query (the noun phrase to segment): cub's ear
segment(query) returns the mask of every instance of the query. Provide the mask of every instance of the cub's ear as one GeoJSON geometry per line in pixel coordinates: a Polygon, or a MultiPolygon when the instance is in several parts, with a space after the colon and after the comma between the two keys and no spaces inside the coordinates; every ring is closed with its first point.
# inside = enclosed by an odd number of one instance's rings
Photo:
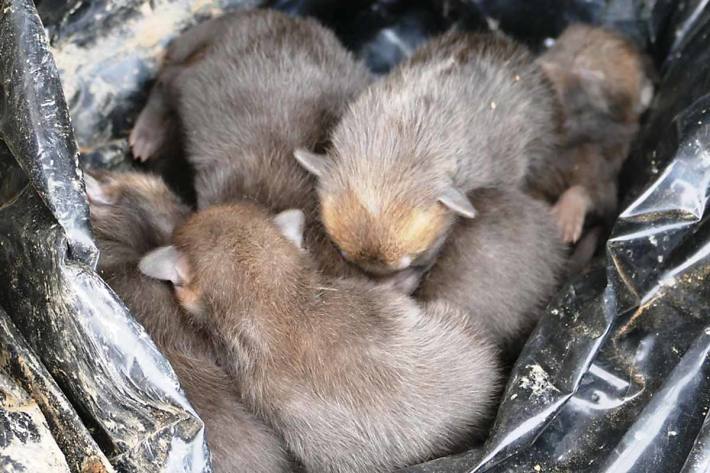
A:
{"type": "Polygon", "coordinates": [[[152,278],[164,281],[170,281],[176,286],[181,286],[189,282],[190,278],[190,268],[186,257],[173,246],[164,246],[151,251],[144,256],[139,263],[139,270],[145,275],[152,278]]]}
{"type": "Polygon", "coordinates": [[[463,217],[471,219],[475,217],[477,212],[466,195],[461,191],[452,186],[451,186],[439,197],[438,201],[455,213],[463,217]]]}
{"type": "Polygon", "coordinates": [[[110,182],[104,182],[100,181],[90,174],[85,172],[84,173],[84,180],[87,197],[90,203],[96,205],[113,205],[116,201],[116,194],[110,191],[110,182]]]}
{"type": "Polygon", "coordinates": [[[294,157],[300,164],[300,165],[310,173],[321,178],[327,169],[327,162],[324,155],[314,153],[302,148],[299,148],[294,151],[294,157]]]}
{"type": "Polygon", "coordinates": [[[543,71],[548,77],[548,78],[553,77],[565,72],[563,68],[557,64],[543,59],[538,59],[536,62],[543,71]]]}
{"type": "Polygon", "coordinates": [[[281,212],[273,218],[273,221],[279,229],[282,234],[290,241],[296,245],[300,249],[302,249],[305,217],[302,211],[298,209],[290,209],[281,212]]]}
{"type": "Polygon", "coordinates": [[[576,75],[586,82],[591,82],[602,83],[607,80],[605,75],[603,71],[593,69],[585,68],[581,68],[576,70],[575,71],[576,75]]]}

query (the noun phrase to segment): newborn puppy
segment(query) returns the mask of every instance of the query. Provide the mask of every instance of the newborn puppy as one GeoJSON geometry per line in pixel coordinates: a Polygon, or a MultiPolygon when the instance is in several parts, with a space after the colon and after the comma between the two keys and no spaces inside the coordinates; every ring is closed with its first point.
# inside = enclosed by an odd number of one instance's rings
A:
{"type": "Polygon", "coordinates": [[[290,450],[302,461],[307,471],[326,473],[384,472],[450,453],[451,449],[480,434],[500,382],[495,352],[488,340],[466,322],[465,314],[444,303],[434,302],[421,307],[405,296],[360,280],[327,278],[318,271],[308,253],[299,248],[301,219],[298,210],[279,215],[273,220],[258,206],[245,204],[211,207],[194,215],[174,233],[173,244],[145,255],[139,266],[145,274],[174,283],[177,298],[190,315],[221,343],[225,364],[233,371],[245,402],[283,436],[290,450]]]}
{"type": "Polygon", "coordinates": [[[537,60],[553,84],[562,106],[563,116],[563,148],[560,156],[531,169],[530,178],[532,192],[555,204],[553,211],[565,242],[574,243],[580,238],[586,215],[592,214],[604,220],[612,219],[617,205],[617,181],[620,168],[628,155],[631,142],[638,128],[640,115],[649,106],[653,93],[653,85],[647,74],[647,62],[634,45],[619,34],[596,27],[581,25],[572,25],[565,30],[552,47],[537,60]]]}
{"type": "Polygon", "coordinates": [[[494,35],[450,32],[427,44],[385,78],[372,84],[348,109],[332,135],[332,146],[325,157],[300,149],[294,156],[307,169],[318,176],[322,219],[328,233],[347,259],[373,274],[389,274],[409,267],[430,265],[457,216],[473,219],[477,211],[466,194],[487,187],[515,187],[521,183],[530,162],[547,159],[556,144],[557,112],[553,91],[526,49],[506,38],[494,35]]]}
{"type": "Polygon", "coordinates": [[[159,178],[137,173],[112,173],[93,176],[84,174],[90,205],[92,225],[100,253],[99,270],[105,280],[122,299],[146,329],[154,341],[171,363],[190,401],[204,422],[215,472],[251,471],[262,473],[289,472],[287,457],[276,434],[247,412],[239,401],[233,381],[217,363],[213,345],[205,334],[189,323],[173,296],[169,286],[141,274],[138,269],[139,260],[146,252],[169,242],[173,228],[187,217],[189,210],[173,195],[159,178]]]}
{"type": "Polygon", "coordinates": [[[473,324],[486,328],[506,354],[514,357],[520,349],[520,343],[533,327],[555,289],[564,268],[564,248],[556,232],[555,222],[550,215],[548,206],[516,189],[486,189],[470,194],[478,213],[475,219],[462,221],[456,225],[435,264],[419,287],[416,297],[424,301],[440,298],[466,309],[473,324]]]}
{"type": "MultiPolygon", "coordinates": [[[[156,86],[132,133],[136,137],[150,135],[164,136],[164,132],[152,133],[144,129],[165,129],[167,103],[179,118],[185,138],[187,158],[195,166],[198,207],[247,199],[253,200],[276,212],[295,207],[305,210],[307,219],[305,245],[318,259],[322,269],[335,274],[346,274],[352,272],[325,235],[319,221],[314,180],[291,157],[297,147],[320,148],[349,101],[368,84],[369,74],[338,41],[334,34],[311,19],[290,17],[274,11],[256,10],[233,13],[197,26],[176,39],[170,47],[156,86]]],[[[133,148],[136,155],[144,153],[142,144],[133,148]]]]}

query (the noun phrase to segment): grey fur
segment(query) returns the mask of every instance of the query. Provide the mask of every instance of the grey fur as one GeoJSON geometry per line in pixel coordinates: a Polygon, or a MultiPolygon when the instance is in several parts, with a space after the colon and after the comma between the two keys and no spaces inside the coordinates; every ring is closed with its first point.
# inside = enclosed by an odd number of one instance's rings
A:
{"type": "Polygon", "coordinates": [[[421,306],[399,293],[358,280],[328,278],[315,269],[311,257],[287,240],[263,210],[248,204],[212,207],[199,212],[175,233],[173,243],[191,263],[189,291],[201,295],[201,309],[191,313],[223,345],[226,366],[230,366],[246,403],[283,435],[290,450],[302,461],[307,471],[322,473],[384,472],[446,454],[475,437],[480,439],[500,382],[494,348],[481,331],[468,324],[464,313],[441,301],[421,306]]]}
{"type": "Polygon", "coordinates": [[[392,189],[382,197],[396,197],[396,193],[417,194],[436,199],[450,183],[466,193],[476,188],[519,185],[530,162],[548,156],[553,149],[557,118],[553,92],[527,49],[506,38],[487,34],[450,32],[426,44],[409,60],[383,80],[376,82],[352,104],[333,134],[332,167],[321,183],[326,191],[361,185],[361,181],[374,180],[382,185],[383,192],[392,189]]]}
{"type": "MultiPolygon", "coordinates": [[[[401,208],[428,207],[447,194],[451,185],[463,194],[480,188],[519,186],[530,163],[547,159],[556,147],[559,116],[552,88],[526,49],[510,40],[497,35],[449,32],[425,45],[387,77],[374,83],[351,105],[334,131],[327,161],[329,165],[319,180],[320,201],[349,192],[354,193],[365,207],[372,208],[373,219],[387,219],[383,214],[397,214],[401,208]]],[[[362,233],[356,227],[369,224],[357,218],[350,218],[348,234],[362,233]]],[[[453,223],[451,219],[437,231],[443,235],[453,223]]],[[[458,214],[473,216],[469,208],[458,214]]]]}
{"type": "MultiPolygon", "coordinates": [[[[160,87],[154,88],[150,102],[168,100],[176,109],[185,137],[187,156],[196,169],[196,187],[199,209],[215,204],[248,199],[261,203],[276,212],[291,208],[301,208],[307,216],[305,246],[318,255],[325,270],[340,273],[351,271],[325,236],[317,217],[317,199],[313,178],[291,158],[298,147],[321,148],[327,141],[327,136],[349,101],[369,83],[370,77],[365,67],[343,48],[334,34],[312,19],[294,18],[275,11],[255,10],[230,14],[189,30],[173,42],[168,51],[168,59],[161,72],[160,87]]],[[[150,106],[143,112],[149,115],[160,107],[150,106]]]]}
{"type": "Polygon", "coordinates": [[[283,442],[273,430],[247,410],[238,397],[233,379],[223,368],[213,361],[181,352],[166,350],[164,353],[173,367],[188,398],[205,424],[208,444],[211,452],[214,473],[232,473],[239,472],[262,473],[284,473],[295,471],[282,445],[283,442]]]}
{"type": "Polygon", "coordinates": [[[474,220],[463,220],[456,225],[434,266],[421,283],[416,296],[424,301],[440,298],[465,308],[474,324],[485,328],[492,334],[499,345],[517,351],[520,343],[534,325],[555,289],[564,268],[564,250],[548,207],[517,190],[486,189],[472,194],[472,199],[479,213],[474,220]]]}
{"type": "Polygon", "coordinates": [[[280,440],[275,433],[246,411],[239,401],[234,382],[218,364],[213,344],[205,334],[189,322],[189,318],[175,301],[169,286],[159,281],[143,276],[138,270],[138,263],[144,253],[169,241],[173,227],[183,221],[189,212],[158,178],[139,173],[97,174],[90,191],[92,225],[100,252],[99,269],[102,276],[123,300],[142,324],[171,363],[190,401],[204,422],[215,472],[232,473],[238,471],[261,473],[280,473],[289,471],[290,467],[280,440]],[[94,198],[98,194],[102,199],[94,198]]]}

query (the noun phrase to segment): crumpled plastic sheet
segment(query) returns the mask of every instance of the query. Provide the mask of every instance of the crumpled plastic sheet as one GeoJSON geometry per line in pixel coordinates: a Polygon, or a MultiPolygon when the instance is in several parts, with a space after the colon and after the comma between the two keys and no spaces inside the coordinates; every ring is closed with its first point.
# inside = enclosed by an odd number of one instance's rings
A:
{"type": "MultiPolygon", "coordinates": [[[[514,366],[490,439],[480,448],[403,470],[413,473],[553,471],[608,472],[701,472],[710,470],[710,366],[706,361],[710,346],[710,291],[707,279],[710,246],[707,207],[710,167],[710,8],[708,0],[677,1],[637,0],[526,1],[522,0],[364,0],[337,2],[330,0],[273,0],[264,3],[291,13],[314,15],[328,26],[376,72],[384,73],[429,37],[452,26],[469,29],[500,29],[538,50],[572,21],[584,21],[622,30],[649,52],[658,70],[658,91],[622,176],[622,211],[598,265],[567,285],[552,303],[514,366]]],[[[186,430],[164,428],[163,415],[189,423],[197,419],[176,389],[174,376],[138,327],[126,322],[127,312],[91,270],[95,254],[85,232],[85,205],[79,187],[58,192],[46,183],[75,183],[72,141],[67,127],[40,158],[36,148],[9,146],[21,170],[0,159],[2,182],[0,189],[0,253],[0,288],[13,288],[0,301],[15,319],[28,316],[29,322],[15,322],[92,429],[100,446],[119,470],[137,470],[147,451],[157,451],[155,464],[167,469],[197,471],[206,457],[202,436],[185,437],[186,430]],[[60,174],[43,158],[56,149],[64,166],[60,174]],[[93,383],[79,375],[91,366],[96,377],[108,370],[112,374],[93,383]],[[111,324],[125,328],[129,342],[117,342],[111,324]],[[185,449],[164,448],[159,438],[185,449]],[[98,347],[111,347],[104,357],[98,347]],[[81,309],[70,317],[68,307],[81,309]],[[125,428],[140,425],[136,433],[125,428]]],[[[84,166],[129,167],[126,137],[143,102],[166,44],[182,29],[200,19],[258,1],[180,0],[110,2],[41,0],[37,4],[49,34],[84,166]]],[[[41,123],[43,113],[21,124],[1,101],[2,130],[24,138],[63,130],[64,118],[41,123]]],[[[64,109],[55,79],[39,92],[60,101],[49,100],[60,116],[64,109]]],[[[7,58],[0,54],[0,81],[7,88],[7,58]]],[[[0,13],[0,53],[5,47],[6,16],[0,13]]]]}
{"type": "Polygon", "coordinates": [[[78,168],[76,147],[58,74],[41,24],[32,3],[27,0],[7,0],[0,10],[0,168],[4,171],[0,176],[0,255],[0,302],[33,350],[79,412],[105,454],[119,471],[209,471],[209,457],[202,423],[182,393],[171,368],[124,306],[94,271],[97,253],[88,228],[88,209],[78,168]]]}
{"type": "MultiPolygon", "coordinates": [[[[96,443],[69,402],[44,367],[31,351],[4,311],[0,308],[0,377],[5,381],[0,381],[0,385],[4,384],[0,391],[6,391],[4,404],[7,412],[0,414],[4,419],[0,435],[4,440],[0,442],[0,470],[18,472],[58,471],[59,464],[65,464],[69,471],[92,473],[112,473],[114,469],[96,443]],[[13,425],[24,425],[25,421],[36,419],[34,412],[37,408],[48,426],[44,429],[59,449],[60,461],[54,461],[54,452],[46,457],[34,458],[37,452],[31,447],[27,449],[23,446],[39,438],[28,430],[24,434],[13,425]],[[55,467],[42,469],[31,462],[46,459],[56,463],[55,467]],[[33,411],[26,414],[17,414],[17,406],[26,406],[33,411]],[[16,438],[17,446],[14,451],[9,449],[9,436],[16,438]],[[24,398],[31,393],[31,401],[24,398]],[[16,387],[7,387],[14,382],[16,387]],[[17,395],[16,390],[25,392],[17,395]],[[28,457],[25,450],[31,453],[28,457]]],[[[42,436],[43,425],[34,429],[42,436]]]]}
{"type": "Polygon", "coordinates": [[[69,468],[47,425],[40,409],[27,393],[15,384],[11,378],[0,372],[0,431],[0,470],[7,472],[19,472],[50,471],[60,473],[70,473],[69,468]]]}

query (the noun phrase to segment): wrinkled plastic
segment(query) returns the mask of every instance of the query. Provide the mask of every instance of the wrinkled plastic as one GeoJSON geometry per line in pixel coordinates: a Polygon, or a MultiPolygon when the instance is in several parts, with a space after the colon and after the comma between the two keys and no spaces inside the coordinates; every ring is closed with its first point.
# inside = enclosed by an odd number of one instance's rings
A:
{"type": "Polygon", "coordinates": [[[2,428],[0,438],[0,470],[10,472],[49,471],[60,473],[70,473],[69,468],[46,423],[39,408],[33,400],[7,376],[0,372],[0,424],[2,428]]]}
{"type": "MultiPolygon", "coordinates": [[[[572,21],[584,21],[624,31],[649,52],[658,70],[657,93],[622,176],[622,211],[597,267],[568,284],[547,310],[515,365],[489,439],[483,447],[404,470],[413,473],[553,471],[610,472],[701,472],[710,470],[710,364],[706,362],[710,345],[710,290],[707,281],[710,241],[707,213],[710,161],[710,1],[607,0],[573,1],[477,0],[411,1],[401,0],[273,0],[267,4],[291,13],[317,16],[377,73],[384,73],[426,39],[452,26],[473,30],[500,29],[538,50],[572,21]]],[[[30,102],[45,113],[14,112],[28,92],[9,86],[16,103],[0,102],[1,132],[15,159],[0,151],[0,301],[94,433],[97,442],[119,470],[138,470],[150,450],[163,468],[179,457],[182,470],[197,471],[207,457],[200,431],[176,427],[182,422],[196,427],[196,417],[176,388],[173,374],[139,328],[131,324],[123,306],[91,270],[95,255],[86,227],[86,207],[75,173],[73,144],[56,78],[52,73],[30,102]],[[185,448],[178,457],[165,443],[185,448]],[[88,369],[102,382],[82,377],[88,369]],[[116,341],[115,333],[123,333],[130,342],[116,341]]],[[[42,0],[37,4],[49,34],[84,166],[130,167],[126,137],[143,102],[166,44],[181,30],[201,18],[254,2],[173,0],[116,2],[42,0]]],[[[16,65],[26,60],[14,46],[33,37],[7,40],[7,14],[0,13],[0,82],[5,89],[16,65]]],[[[27,27],[12,16],[12,28],[27,27]]]]}
{"type": "MultiPolygon", "coordinates": [[[[17,442],[16,451],[25,450],[29,441],[44,444],[53,451],[45,458],[34,459],[32,455],[23,459],[15,458],[0,460],[0,471],[57,471],[63,464],[71,471],[98,473],[112,473],[114,469],[96,443],[67,399],[41,363],[37,359],[4,311],[0,308],[0,386],[0,391],[5,391],[5,402],[6,412],[0,412],[0,416],[6,419],[0,432],[7,432],[0,444],[0,456],[13,457],[12,452],[8,455],[8,443],[17,442]],[[46,460],[55,464],[55,469],[42,470],[31,462],[46,460]],[[26,419],[36,426],[31,429],[19,430],[12,425],[23,426],[26,419]],[[18,415],[15,408],[19,405],[27,412],[18,415]],[[18,468],[20,463],[26,470],[18,468]]],[[[32,452],[33,446],[27,450],[32,452]]]]}
{"type": "MultiPolygon", "coordinates": [[[[58,74],[41,24],[32,3],[24,0],[10,0],[2,3],[0,15],[0,168],[4,171],[0,176],[0,269],[0,302],[33,350],[72,403],[76,406],[100,447],[119,471],[209,471],[209,459],[202,423],[181,392],[174,374],[165,360],[115,295],[93,270],[97,254],[88,226],[88,209],[77,164],[77,151],[58,74]]],[[[39,387],[31,392],[38,405],[49,390],[39,387]]]]}

